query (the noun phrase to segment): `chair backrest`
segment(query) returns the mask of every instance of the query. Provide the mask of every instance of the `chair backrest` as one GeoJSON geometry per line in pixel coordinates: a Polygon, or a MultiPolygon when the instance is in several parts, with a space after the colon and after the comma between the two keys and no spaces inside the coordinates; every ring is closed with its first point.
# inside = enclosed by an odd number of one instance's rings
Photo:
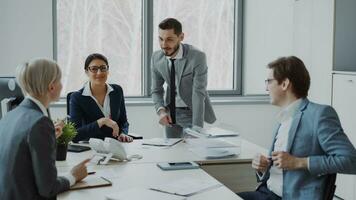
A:
{"type": "Polygon", "coordinates": [[[324,194],[324,198],[322,199],[327,200],[331,200],[333,199],[336,187],[335,183],[336,181],[336,174],[329,174],[326,180],[325,190],[324,194]]]}
{"type": "Polygon", "coordinates": [[[67,111],[67,117],[69,117],[70,111],[70,100],[71,94],[74,92],[69,92],[66,97],[66,101],[67,111]]]}

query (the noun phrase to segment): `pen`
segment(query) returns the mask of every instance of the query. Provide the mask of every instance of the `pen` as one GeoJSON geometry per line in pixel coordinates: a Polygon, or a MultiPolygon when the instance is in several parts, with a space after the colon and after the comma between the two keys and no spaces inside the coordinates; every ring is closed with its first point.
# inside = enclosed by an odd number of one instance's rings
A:
{"type": "Polygon", "coordinates": [[[96,173],[95,171],[90,171],[92,172],[88,172],[88,175],[92,175],[96,173]]]}

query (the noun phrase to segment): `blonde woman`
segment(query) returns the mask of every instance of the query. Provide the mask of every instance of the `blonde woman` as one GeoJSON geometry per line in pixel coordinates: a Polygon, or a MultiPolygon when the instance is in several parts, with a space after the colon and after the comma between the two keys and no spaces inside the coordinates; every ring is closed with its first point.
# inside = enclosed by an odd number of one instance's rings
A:
{"type": "Polygon", "coordinates": [[[35,59],[18,68],[17,79],[26,97],[18,107],[8,113],[0,122],[0,199],[41,199],[54,197],[59,193],[68,189],[76,182],[81,180],[87,176],[87,170],[85,164],[90,160],[87,159],[75,166],[70,173],[62,177],[57,177],[57,172],[55,164],[56,153],[56,139],[55,128],[52,121],[48,116],[47,109],[50,103],[58,100],[62,89],[60,69],[56,63],[50,60],[44,59],[35,59]]]}

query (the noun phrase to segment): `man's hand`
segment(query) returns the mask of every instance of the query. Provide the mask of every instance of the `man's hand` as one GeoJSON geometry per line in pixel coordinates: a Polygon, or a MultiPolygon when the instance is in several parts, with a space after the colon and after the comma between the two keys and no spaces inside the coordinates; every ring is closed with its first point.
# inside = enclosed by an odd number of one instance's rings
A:
{"type": "Polygon", "coordinates": [[[129,136],[124,134],[125,133],[121,133],[119,137],[118,138],[119,141],[122,142],[128,142],[129,143],[133,141],[133,138],[129,136]]]}
{"type": "Polygon", "coordinates": [[[261,154],[256,154],[252,162],[252,168],[256,169],[258,171],[263,173],[266,172],[269,165],[271,161],[265,156],[261,154]]]}
{"type": "Polygon", "coordinates": [[[280,169],[286,170],[290,170],[307,169],[308,164],[307,162],[307,158],[301,158],[290,155],[288,152],[276,151],[277,152],[272,152],[272,155],[273,165],[280,169]]]}
{"type": "Polygon", "coordinates": [[[111,119],[109,118],[103,117],[105,118],[101,118],[97,120],[97,122],[100,129],[103,125],[105,125],[109,127],[113,130],[112,133],[113,137],[118,137],[119,135],[119,127],[117,123],[111,119]]]}
{"type": "Polygon", "coordinates": [[[87,164],[90,160],[91,159],[86,159],[80,163],[72,168],[71,173],[74,177],[76,181],[77,182],[81,181],[83,179],[88,175],[87,171],[86,162],[87,164]]]}
{"type": "Polygon", "coordinates": [[[60,137],[62,134],[62,130],[64,126],[65,125],[63,120],[60,120],[54,123],[55,131],[56,138],[60,137]]]}
{"type": "Polygon", "coordinates": [[[171,117],[168,114],[165,109],[161,109],[159,112],[159,123],[164,126],[171,126],[172,121],[171,117]]]}

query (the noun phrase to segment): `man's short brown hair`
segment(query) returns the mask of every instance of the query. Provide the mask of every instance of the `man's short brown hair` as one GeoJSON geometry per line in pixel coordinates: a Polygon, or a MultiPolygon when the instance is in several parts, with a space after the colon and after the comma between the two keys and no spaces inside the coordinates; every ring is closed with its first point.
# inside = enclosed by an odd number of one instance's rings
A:
{"type": "Polygon", "coordinates": [[[282,57],[268,64],[268,68],[273,70],[273,74],[274,78],[278,81],[279,84],[284,80],[288,78],[289,80],[292,84],[292,90],[294,94],[295,94],[297,98],[303,98],[307,97],[309,88],[310,88],[310,78],[309,73],[304,64],[302,60],[295,56],[291,56],[287,57],[282,57]]]}
{"type": "Polygon", "coordinates": [[[173,29],[175,34],[178,36],[182,33],[182,26],[181,24],[177,19],[173,18],[168,18],[164,19],[159,25],[159,28],[162,30],[166,30],[173,29]]]}

